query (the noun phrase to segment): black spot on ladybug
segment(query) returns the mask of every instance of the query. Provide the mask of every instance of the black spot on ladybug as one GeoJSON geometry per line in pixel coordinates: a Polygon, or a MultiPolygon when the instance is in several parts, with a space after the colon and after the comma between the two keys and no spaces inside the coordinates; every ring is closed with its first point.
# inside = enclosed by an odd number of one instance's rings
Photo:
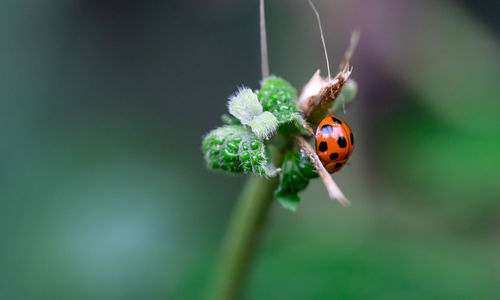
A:
{"type": "Polygon", "coordinates": [[[341,167],[343,164],[341,163],[336,163],[335,165],[335,169],[336,167],[337,169],[341,167]]]}
{"type": "Polygon", "coordinates": [[[339,155],[337,154],[339,153],[334,153],[330,154],[330,159],[333,160],[337,159],[339,155]]]}
{"type": "Polygon", "coordinates": [[[334,117],[331,117],[333,121],[337,124],[341,125],[342,123],[343,122],[338,119],[334,117]]]}
{"type": "Polygon", "coordinates": [[[324,152],[322,151],[327,151],[328,147],[326,142],[322,141],[324,142],[321,142],[318,148],[318,150],[324,152]]]}
{"type": "Polygon", "coordinates": [[[328,135],[333,133],[333,127],[330,125],[324,125],[323,127],[322,125],[321,131],[323,134],[328,135]]]}
{"type": "Polygon", "coordinates": [[[338,147],[345,148],[347,144],[347,142],[344,136],[340,136],[337,140],[337,144],[340,146],[338,147]]]}
{"type": "Polygon", "coordinates": [[[354,145],[354,140],[352,132],[351,131],[350,136],[351,144],[354,145]]]}

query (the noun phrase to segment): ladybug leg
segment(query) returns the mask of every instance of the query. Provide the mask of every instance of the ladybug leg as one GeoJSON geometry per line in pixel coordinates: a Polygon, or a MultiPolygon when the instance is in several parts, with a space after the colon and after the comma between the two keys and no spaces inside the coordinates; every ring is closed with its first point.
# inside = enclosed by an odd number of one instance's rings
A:
{"type": "Polygon", "coordinates": [[[314,132],[312,128],[311,128],[309,124],[305,123],[304,122],[304,126],[311,134],[312,135],[314,136],[314,132]]]}

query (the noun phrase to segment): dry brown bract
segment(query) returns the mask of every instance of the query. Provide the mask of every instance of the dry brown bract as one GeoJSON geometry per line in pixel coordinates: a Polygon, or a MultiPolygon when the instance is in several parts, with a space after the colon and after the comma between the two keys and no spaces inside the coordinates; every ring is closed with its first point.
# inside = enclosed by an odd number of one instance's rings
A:
{"type": "Polygon", "coordinates": [[[351,204],[334,181],[321,162],[315,151],[309,143],[301,136],[296,136],[296,142],[299,148],[309,157],[316,169],[321,179],[327,190],[328,194],[331,199],[337,199],[338,202],[344,206],[348,206],[351,204]]]}
{"type": "Polygon", "coordinates": [[[349,65],[350,60],[354,52],[359,40],[360,34],[359,29],[352,32],[349,45],[339,66],[339,71],[333,79],[327,78],[322,78],[320,75],[320,70],[317,70],[307,84],[303,87],[298,96],[297,101],[297,108],[302,111],[305,117],[307,118],[314,112],[322,109],[327,105],[332,105],[350,76],[352,69],[349,65]]]}
{"type": "Polygon", "coordinates": [[[303,112],[306,119],[314,112],[326,106],[331,106],[350,76],[352,69],[347,63],[343,69],[332,79],[324,78],[320,77],[320,70],[317,70],[309,81],[299,93],[297,101],[297,108],[303,112]]]}
{"type": "MultiPolygon", "coordinates": [[[[351,35],[350,44],[344,55],[343,59],[339,66],[339,71],[333,79],[320,77],[320,70],[317,70],[307,84],[301,90],[297,98],[297,107],[308,121],[314,122],[315,116],[310,116],[316,114],[320,114],[331,106],[340,93],[343,87],[346,83],[352,71],[352,67],[349,66],[349,62],[355,49],[359,39],[359,31],[354,31],[351,35]]],[[[311,145],[301,136],[296,136],[296,142],[299,148],[309,156],[326,188],[331,199],[337,199],[343,206],[348,206],[350,203],[336,184],[331,176],[322,165],[321,161],[311,145]]]]}

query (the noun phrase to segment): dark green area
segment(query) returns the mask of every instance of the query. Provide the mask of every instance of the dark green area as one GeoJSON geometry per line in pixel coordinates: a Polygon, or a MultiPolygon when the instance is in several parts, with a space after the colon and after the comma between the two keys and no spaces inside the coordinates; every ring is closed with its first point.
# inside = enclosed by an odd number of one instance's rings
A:
{"type": "Polygon", "coordinates": [[[300,200],[298,193],[303,190],[308,186],[310,179],[319,177],[309,158],[304,154],[302,154],[294,149],[290,149],[286,154],[281,168],[280,183],[279,189],[275,193],[278,200],[283,207],[292,211],[296,211],[296,207],[300,200]]]}

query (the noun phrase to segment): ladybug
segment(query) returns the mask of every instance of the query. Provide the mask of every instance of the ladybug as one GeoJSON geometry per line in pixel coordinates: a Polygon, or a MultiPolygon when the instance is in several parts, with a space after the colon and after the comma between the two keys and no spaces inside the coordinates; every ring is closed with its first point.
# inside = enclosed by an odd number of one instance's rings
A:
{"type": "Polygon", "coordinates": [[[333,173],[341,169],[346,163],[354,148],[354,140],[352,132],[349,126],[343,121],[330,114],[324,118],[320,123],[316,131],[315,137],[316,151],[321,161],[329,173],[333,173]]]}

